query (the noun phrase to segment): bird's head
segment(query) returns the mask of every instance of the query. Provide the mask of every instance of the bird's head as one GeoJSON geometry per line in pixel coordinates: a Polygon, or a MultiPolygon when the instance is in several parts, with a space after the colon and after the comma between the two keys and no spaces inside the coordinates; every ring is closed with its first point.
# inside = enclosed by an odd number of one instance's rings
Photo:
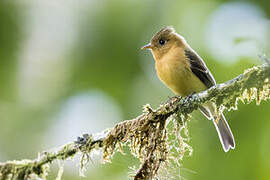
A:
{"type": "Polygon", "coordinates": [[[185,45],[185,41],[183,37],[176,33],[173,27],[166,27],[164,28],[163,28],[153,36],[149,44],[146,45],[141,48],[142,49],[149,49],[151,50],[155,60],[159,60],[162,59],[163,56],[170,52],[170,50],[174,48],[175,47],[181,47],[185,45]]]}

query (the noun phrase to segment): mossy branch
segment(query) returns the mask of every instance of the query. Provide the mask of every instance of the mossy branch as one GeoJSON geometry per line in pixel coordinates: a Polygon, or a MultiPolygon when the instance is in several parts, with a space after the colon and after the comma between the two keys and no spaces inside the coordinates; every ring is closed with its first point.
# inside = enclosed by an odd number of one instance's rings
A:
{"type": "Polygon", "coordinates": [[[141,163],[140,167],[132,178],[136,180],[146,179],[147,180],[153,179],[161,171],[162,167],[170,166],[170,163],[181,161],[185,154],[192,154],[192,148],[187,144],[188,138],[187,129],[185,125],[188,115],[200,106],[208,101],[212,101],[216,103],[220,111],[236,109],[238,100],[248,103],[255,99],[258,105],[261,100],[266,100],[270,98],[270,60],[265,60],[265,64],[248,69],[244,73],[229,81],[215,86],[205,91],[184,98],[178,97],[171,98],[165,103],[160,105],[155,111],[148,105],[144,106],[144,111],[141,115],[131,120],[127,120],[116,124],[114,128],[104,131],[98,134],[88,135],[84,135],[73,142],[67,144],[62,147],[56,152],[45,152],[36,159],[32,160],[8,161],[4,163],[0,163],[0,179],[31,179],[40,178],[45,179],[49,172],[49,167],[52,162],[56,160],[65,160],[71,158],[76,154],[81,153],[81,169],[84,169],[89,159],[89,155],[93,149],[103,149],[103,158],[105,162],[110,160],[114,153],[118,151],[122,152],[122,145],[128,145],[132,154],[139,159],[141,163]],[[168,121],[172,122],[175,128],[174,130],[168,130],[168,121]],[[184,128],[184,138],[181,132],[184,128]],[[177,152],[177,155],[172,155],[177,152]]]}

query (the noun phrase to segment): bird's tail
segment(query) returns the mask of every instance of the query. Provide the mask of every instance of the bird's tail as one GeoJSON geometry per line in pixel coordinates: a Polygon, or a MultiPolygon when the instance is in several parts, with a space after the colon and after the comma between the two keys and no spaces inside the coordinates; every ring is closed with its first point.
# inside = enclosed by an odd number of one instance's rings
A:
{"type": "Polygon", "coordinates": [[[211,103],[210,107],[209,108],[209,104],[206,106],[200,107],[201,112],[209,119],[213,122],[216,128],[221,143],[225,152],[230,151],[228,150],[233,149],[235,148],[235,144],[234,137],[228,124],[223,114],[224,113],[217,113],[215,109],[215,105],[211,103]]]}

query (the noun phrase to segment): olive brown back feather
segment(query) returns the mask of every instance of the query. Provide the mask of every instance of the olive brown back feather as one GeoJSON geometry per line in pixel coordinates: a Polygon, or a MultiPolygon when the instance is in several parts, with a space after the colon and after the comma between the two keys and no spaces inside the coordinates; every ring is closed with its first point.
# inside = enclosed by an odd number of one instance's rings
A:
{"type": "MultiPolygon", "coordinates": [[[[233,135],[229,126],[223,114],[224,113],[216,112],[216,108],[214,104],[213,103],[209,103],[205,105],[200,107],[199,106],[200,111],[209,119],[212,120],[215,126],[219,136],[219,138],[225,152],[229,151],[230,148],[233,149],[235,148],[235,143],[233,135]]],[[[191,71],[204,83],[207,88],[209,88],[215,85],[216,84],[215,80],[203,61],[200,57],[200,56],[196,54],[193,50],[187,49],[186,48],[185,53],[185,54],[188,60],[189,60],[190,66],[191,71]]]]}
{"type": "Polygon", "coordinates": [[[190,67],[193,73],[205,84],[207,88],[209,88],[215,85],[216,83],[212,75],[199,55],[197,55],[194,51],[187,49],[185,50],[185,54],[190,63],[190,67]]]}

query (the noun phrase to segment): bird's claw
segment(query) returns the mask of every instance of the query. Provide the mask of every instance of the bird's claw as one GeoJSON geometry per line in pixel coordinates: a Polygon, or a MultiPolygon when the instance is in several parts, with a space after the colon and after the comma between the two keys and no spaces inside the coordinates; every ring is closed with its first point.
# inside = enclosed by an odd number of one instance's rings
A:
{"type": "Polygon", "coordinates": [[[81,138],[80,136],[76,138],[78,139],[75,141],[73,141],[77,144],[86,144],[90,136],[88,135],[90,134],[83,134],[81,138]]]}

